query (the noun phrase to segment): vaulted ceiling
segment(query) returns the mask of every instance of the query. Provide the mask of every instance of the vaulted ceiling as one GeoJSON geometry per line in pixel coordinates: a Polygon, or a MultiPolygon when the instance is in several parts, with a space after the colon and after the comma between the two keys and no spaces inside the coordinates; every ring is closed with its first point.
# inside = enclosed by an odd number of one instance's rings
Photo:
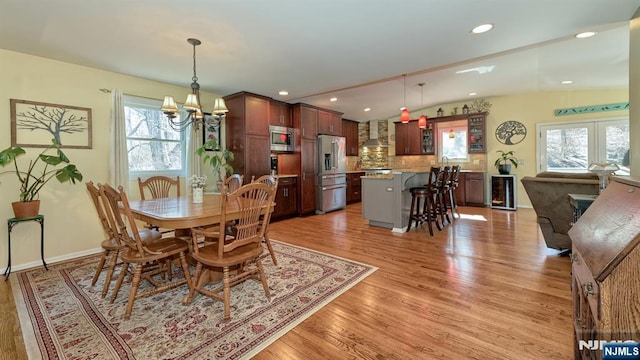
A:
{"type": "Polygon", "coordinates": [[[0,4],[0,48],[188,87],[193,73],[192,48],[185,39],[192,37],[203,41],[197,48],[197,76],[203,89],[222,95],[245,90],[292,103],[303,102],[343,112],[345,118],[364,121],[394,117],[405,103],[411,109],[477,98],[536,91],[624,88],[628,86],[629,50],[629,21],[640,6],[640,0],[406,0],[395,2],[379,0],[328,0],[318,1],[254,0],[234,1],[158,0],[154,1],[4,0],[0,4]],[[484,23],[495,24],[495,29],[483,34],[470,34],[471,28],[484,23]],[[577,40],[575,34],[595,30],[596,36],[577,40]],[[278,95],[279,90],[288,90],[289,96],[278,95]],[[562,85],[563,80],[573,80],[572,84],[562,85]],[[423,94],[418,83],[425,83],[423,94]]]}

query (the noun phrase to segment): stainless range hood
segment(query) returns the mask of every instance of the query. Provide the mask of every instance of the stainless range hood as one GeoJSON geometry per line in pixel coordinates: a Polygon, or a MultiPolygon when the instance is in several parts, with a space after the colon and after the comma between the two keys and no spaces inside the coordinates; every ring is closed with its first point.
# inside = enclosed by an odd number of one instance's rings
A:
{"type": "Polygon", "coordinates": [[[378,121],[373,120],[369,122],[369,139],[361,146],[366,147],[388,147],[387,139],[378,139],[378,121]]]}

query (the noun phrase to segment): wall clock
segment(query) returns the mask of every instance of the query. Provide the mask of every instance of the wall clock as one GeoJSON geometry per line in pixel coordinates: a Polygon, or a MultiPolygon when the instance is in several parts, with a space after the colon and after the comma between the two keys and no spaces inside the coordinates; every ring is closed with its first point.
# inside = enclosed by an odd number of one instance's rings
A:
{"type": "Polygon", "coordinates": [[[495,135],[497,140],[501,143],[507,145],[514,145],[519,143],[526,138],[527,131],[525,125],[517,121],[513,120],[509,120],[502,123],[496,128],[495,135]]]}

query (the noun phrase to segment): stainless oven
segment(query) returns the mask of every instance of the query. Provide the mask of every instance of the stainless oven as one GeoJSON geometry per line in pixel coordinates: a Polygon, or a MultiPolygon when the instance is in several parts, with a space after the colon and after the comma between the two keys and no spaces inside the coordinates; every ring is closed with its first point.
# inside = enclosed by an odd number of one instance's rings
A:
{"type": "Polygon", "coordinates": [[[278,126],[269,126],[270,138],[270,148],[272,152],[294,152],[294,133],[293,128],[278,126]]]}

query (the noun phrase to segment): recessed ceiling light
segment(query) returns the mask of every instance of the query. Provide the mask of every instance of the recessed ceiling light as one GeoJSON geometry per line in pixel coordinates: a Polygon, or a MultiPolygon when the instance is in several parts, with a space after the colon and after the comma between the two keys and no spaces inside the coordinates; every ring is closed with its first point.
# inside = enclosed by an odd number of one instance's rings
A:
{"type": "Polygon", "coordinates": [[[479,34],[484,33],[492,29],[493,29],[494,25],[492,24],[483,24],[478,26],[477,26],[471,30],[471,33],[475,34],[479,34]]]}
{"type": "Polygon", "coordinates": [[[591,37],[597,34],[595,33],[597,32],[588,31],[587,32],[583,32],[576,35],[574,36],[577,38],[586,38],[591,37]]]}
{"type": "Polygon", "coordinates": [[[331,102],[335,102],[339,99],[337,97],[333,97],[331,98],[330,99],[331,102]]]}
{"type": "Polygon", "coordinates": [[[474,96],[478,94],[475,92],[471,92],[467,95],[472,96],[474,96]]]}
{"type": "Polygon", "coordinates": [[[284,90],[280,90],[282,91],[279,91],[279,95],[284,96],[288,95],[289,94],[288,91],[284,90]]]}
{"type": "Polygon", "coordinates": [[[561,84],[571,84],[574,82],[571,80],[564,80],[566,81],[562,81],[561,84]]]}
{"type": "Polygon", "coordinates": [[[371,108],[368,108],[368,107],[364,109],[364,112],[368,112],[371,111],[371,108]]]}

